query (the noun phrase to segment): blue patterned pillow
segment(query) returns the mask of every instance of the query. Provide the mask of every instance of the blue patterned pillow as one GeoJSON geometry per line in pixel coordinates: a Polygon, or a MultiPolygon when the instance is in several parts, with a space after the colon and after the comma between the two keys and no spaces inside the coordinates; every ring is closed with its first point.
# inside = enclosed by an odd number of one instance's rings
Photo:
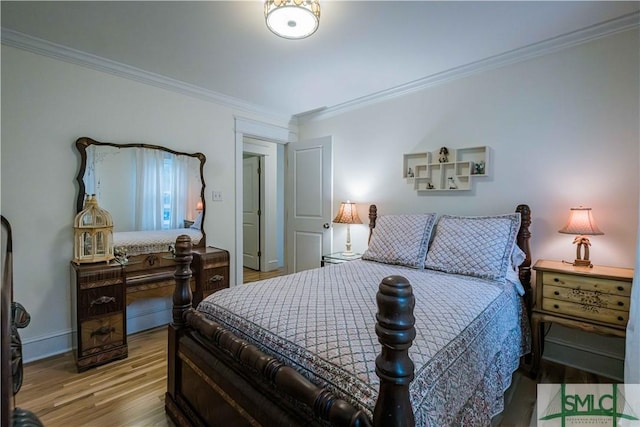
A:
{"type": "Polygon", "coordinates": [[[436,214],[402,214],[400,215],[385,215],[378,218],[368,249],[364,253],[361,259],[416,268],[423,268],[432,228],[435,222],[436,214]]]}
{"type": "Polygon", "coordinates": [[[433,242],[429,248],[425,264],[426,268],[457,274],[461,274],[490,279],[503,279],[511,265],[511,257],[516,238],[520,225],[520,213],[493,216],[471,217],[464,217],[445,215],[440,218],[437,225],[433,242]]]}

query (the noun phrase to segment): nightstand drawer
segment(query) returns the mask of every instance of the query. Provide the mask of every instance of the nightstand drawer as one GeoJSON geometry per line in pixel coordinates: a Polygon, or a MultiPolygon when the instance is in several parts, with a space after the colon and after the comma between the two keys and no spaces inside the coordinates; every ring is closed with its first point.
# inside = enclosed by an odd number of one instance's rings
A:
{"type": "Polygon", "coordinates": [[[545,285],[543,289],[543,296],[545,300],[549,298],[553,299],[581,304],[592,305],[597,307],[606,308],[623,311],[629,311],[630,298],[612,294],[603,293],[599,291],[595,291],[576,289],[549,285],[545,285]]]}
{"type": "Polygon", "coordinates": [[[629,297],[631,287],[629,282],[595,277],[589,277],[551,272],[541,272],[543,275],[543,284],[546,288],[547,285],[590,291],[598,291],[603,293],[619,295],[629,297]]]}
{"type": "Polygon", "coordinates": [[[78,315],[79,319],[85,319],[89,317],[122,311],[124,307],[124,284],[120,284],[86,289],[80,289],[78,296],[78,315]]]}
{"type": "Polygon", "coordinates": [[[220,267],[208,269],[204,271],[203,290],[206,291],[216,290],[228,287],[229,279],[227,275],[228,271],[228,267],[220,267]]]}
{"type": "Polygon", "coordinates": [[[591,320],[621,326],[626,326],[628,319],[628,312],[599,307],[598,306],[575,303],[564,301],[556,300],[549,298],[544,298],[542,305],[543,310],[560,314],[577,317],[587,320],[591,320]]]}
{"type": "Polygon", "coordinates": [[[86,356],[96,352],[123,345],[125,339],[123,313],[119,313],[85,321],[80,323],[81,335],[81,344],[79,350],[79,356],[86,356]]]}

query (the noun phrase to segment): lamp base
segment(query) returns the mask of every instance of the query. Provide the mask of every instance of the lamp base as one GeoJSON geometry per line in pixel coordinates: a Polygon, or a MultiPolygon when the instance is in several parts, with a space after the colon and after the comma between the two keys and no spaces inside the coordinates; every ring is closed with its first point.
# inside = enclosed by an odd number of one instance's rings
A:
{"type": "Polygon", "coordinates": [[[346,257],[350,257],[355,255],[355,253],[353,251],[350,250],[342,252],[342,255],[346,257]]]}
{"type": "Polygon", "coordinates": [[[575,266],[582,267],[593,267],[593,265],[589,260],[577,259],[573,262],[574,267],[575,266]]]}

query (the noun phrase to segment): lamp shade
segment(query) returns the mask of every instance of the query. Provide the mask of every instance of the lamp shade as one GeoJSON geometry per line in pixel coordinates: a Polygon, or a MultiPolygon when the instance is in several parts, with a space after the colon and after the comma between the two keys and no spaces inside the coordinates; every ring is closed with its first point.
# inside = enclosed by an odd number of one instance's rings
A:
{"type": "Polygon", "coordinates": [[[580,206],[580,207],[570,209],[570,216],[565,226],[558,231],[561,233],[577,235],[603,235],[604,233],[599,230],[594,220],[591,208],[588,208],[580,206]]]}
{"type": "Polygon", "coordinates": [[[337,215],[333,220],[334,223],[357,224],[361,224],[362,222],[359,217],[357,211],[355,203],[348,201],[342,202],[337,215]]]}
{"type": "Polygon", "coordinates": [[[313,34],[317,29],[319,25],[320,9],[319,0],[265,0],[265,17],[267,27],[275,34],[281,37],[289,39],[300,39],[305,38],[313,34]]]}

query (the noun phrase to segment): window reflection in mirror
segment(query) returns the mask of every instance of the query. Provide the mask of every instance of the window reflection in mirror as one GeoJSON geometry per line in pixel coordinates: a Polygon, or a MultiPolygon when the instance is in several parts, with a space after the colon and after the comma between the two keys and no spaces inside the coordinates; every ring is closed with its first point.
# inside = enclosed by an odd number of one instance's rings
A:
{"type": "MultiPolygon", "coordinates": [[[[203,201],[204,185],[202,170],[205,159],[201,153],[190,154],[177,152],[157,146],[142,144],[120,144],[100,143],[87,138],[81,138],[75,143],[82,156],[81,170],[78,179],[83,194],[95,194],[100,206],[111,213],[114,224],[114,231],[166,230],[187,227],[194,222],[201,224],[197,216],[205,214],[203,201]]],[[[81,210],[80,194],[77,204],[81,210]]]]}

